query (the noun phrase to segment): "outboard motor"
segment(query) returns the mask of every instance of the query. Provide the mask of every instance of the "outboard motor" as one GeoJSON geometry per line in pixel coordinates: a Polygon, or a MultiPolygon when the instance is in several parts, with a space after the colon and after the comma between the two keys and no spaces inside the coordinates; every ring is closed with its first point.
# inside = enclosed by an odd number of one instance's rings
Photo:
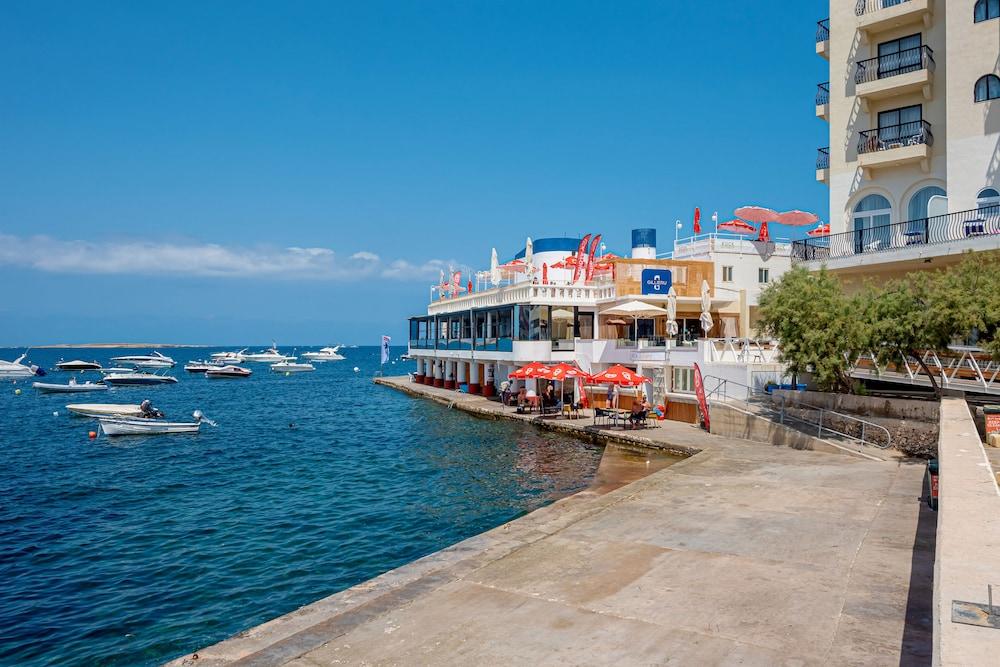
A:
{"type": "Polygon", "coordinates": [[[30,368],[32,369],[36,376],[43,377],[47,374],[44,368],[37,366],[32,365],[30,368]]]}
{"type": "Polygon", "coordinates": [[[211,420],[206,418],[200,410],[195,410],[191,416],[199,423],[203,422],[208,424],[212,426],[216,426],[215,422],[211,420]]]}

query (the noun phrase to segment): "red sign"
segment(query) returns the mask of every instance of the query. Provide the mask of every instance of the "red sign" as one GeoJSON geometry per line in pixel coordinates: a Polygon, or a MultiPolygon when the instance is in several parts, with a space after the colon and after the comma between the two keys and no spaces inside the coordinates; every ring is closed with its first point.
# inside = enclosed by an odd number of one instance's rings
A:
{"type": "Polygon", "coordinates": [[[710,422],[708,406],[701,372],[697,362],[694,365],[694,387],[697,399],[702,413],[705,430],[710,432],[710,422]]]}
{"type": "Polygon", "coordinates": [[[939,475],[934,474],[930,475],[931,487],[931,498],[935,500],[939,498],[939,475]]]}
{"type": "Polygon", "coordinates": [[[1000,414],[985,414],[986,426],[986,433],[990,434],[1000,432],[1000,414]]]}

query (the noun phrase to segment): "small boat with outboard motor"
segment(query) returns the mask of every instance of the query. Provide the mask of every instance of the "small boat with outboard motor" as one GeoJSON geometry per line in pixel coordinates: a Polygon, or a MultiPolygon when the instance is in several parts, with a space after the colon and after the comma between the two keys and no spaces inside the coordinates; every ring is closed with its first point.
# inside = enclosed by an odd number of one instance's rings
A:
{"type": "Polygon", "coordinates": [[[6,361],[0,360],[0,379],[12,379],[14,380],[46,375],[45,371],[36,365],[29,363],[22,363],[27,355],[27,351],[13,361],[6,361]]]}
{"type": "Polygon", "coordinates": [[[346,358],[338,352],[343,347],[339,345],[337,346],[329,347],[325,347],[317,352],[307,352],[300,355],[311,362],[322,362],[342,360],[346,358]]]}
{"type": "Polygon", "coordinates": [[[110,388],[104,384],[91,382],[77,383],[75,378],[71,378],[67,384],[39,382],[35,382],[31,385],[36,389],[44,393],[76,393],[98,391],[106,391],[110,388]]]}
{"type": "Polygon", "coordinates": [[[104,383],[114,386],[147,385],[152,385],[173,384],[178,382],[175,377],[153,373],[138,371],[121,373],[110,373],[103,378],[104,383]]]}
{"type": "Polygon", "coordinates": [[[171,358],[166,356],[159,352],[154,350],[151,355],[130,355],[114,357],[111,360],[116,363],[132,365],[138,368],[170,368],[175,366],[176,362],[171,358]]]}
{"type": "Polygon", "coordinates": [[[55,364],[55,368],[60,371],[70,371],[74,372],[91,371],[98,371],[102,368],[101,364],[95,361],[86,361],[77,359],[68,361],[62,360],[55,364]]]}
{"type": "Polygon", "coordinates": [[[72,414],[78,416],[94,418],[113,416],[136,417],[143,413],[142,406],[138,404],[69,404],[64,407],[72,414]]]}
{"type": "Polygon", "coordinates": [[[314,371],[316,367],[310,363],[298,363],[290,361],[286,361],[284,362],[275,363],[270,365],[270,369],[275,372],[296,373],[314,371]]]}
{"type": "Polygon", "coordinates": [[[212,368],[205,371],[205,376],[208,378],[222,379],[227,378],[242,378],[249,377],[253,372],[249,369],[232,365],[212,368]]]}
{"type": "Polygon", "coordinates": [[[99,421],[101,429],[106,436],[138,435],[189,434],[198,433],[202,423],[207,423],[215,427],[215,423],[207,419],[199,409],[193,412],[193,422],[171,422],[157,418],[137,417],[102,417],[99,421]]]}

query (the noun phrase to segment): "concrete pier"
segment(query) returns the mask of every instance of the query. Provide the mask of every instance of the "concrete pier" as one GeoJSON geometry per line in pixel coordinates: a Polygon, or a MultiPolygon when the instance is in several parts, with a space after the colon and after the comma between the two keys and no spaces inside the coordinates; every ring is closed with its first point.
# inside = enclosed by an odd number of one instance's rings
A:
{"type": "MultiPolygon", "coordinates": [[[[923,499],[923,463],[872,461],[839,454],[799,450],[715,437],[686,424],[660,421],[661,428],[615,434],[617,440],[688,454],[688,458],[618,488],[588,490],[289,614],[175,661],[186,665],[424,665],[731,664],[764,665],[929,664],[932,655],[931,622],[935,520],[923,499]]],[[[485,417],[498,417],[498,403],[397,378],[380,382],[485,417]]],[[[586,422],[555,420],[545,426],[582,431],[586,422]]]]}

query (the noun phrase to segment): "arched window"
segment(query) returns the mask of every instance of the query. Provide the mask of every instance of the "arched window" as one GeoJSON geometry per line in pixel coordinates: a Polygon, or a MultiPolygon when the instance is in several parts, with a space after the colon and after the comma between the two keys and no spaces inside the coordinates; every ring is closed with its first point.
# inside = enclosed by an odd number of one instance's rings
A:
{"type": "Polygon", "coordinates": [[[928,208],[928,204],[932,196],[946,196],[946,191],[940,187],[934,186],[929,186],[919,190],[910,199],[908,206],[908,220],[913,221],[922,220],[929,217],[928,208]]]}
{"type": "Polygon", "coordinates": [[[1000,0],[978,0],[974,7],[974,20],[976,23],[1000,17],[1000,0]]]}
{"type": "Polygon", "coordinates": [[[975,83],[975,102],[981,102],[1000,98],[1000,77],[990,74],[982,77],[975,83]]]}
{"type": "Polygon", "coordinates": [[[862,199],[855,207],[853,218],[853,226],[855,234],[855,253],[875,252],[886,247],[890,234],[889,226],[891,221],[891,203],[883,196],[876,194],[870,194],[862,199]]]}
{"type": "Polygon", "coordinates": [[[1000,193],[997,189],[991,188],[985,188],[977,195],[977,209],[985,209],[1000,206],[1000,193]]]}

